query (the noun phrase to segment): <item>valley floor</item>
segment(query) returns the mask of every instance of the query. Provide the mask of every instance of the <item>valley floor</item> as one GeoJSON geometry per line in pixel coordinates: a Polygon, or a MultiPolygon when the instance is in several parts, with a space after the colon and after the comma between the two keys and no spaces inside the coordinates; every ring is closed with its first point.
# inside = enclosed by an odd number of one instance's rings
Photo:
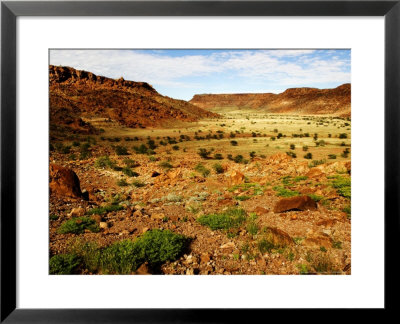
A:
{"type": "Polygon", "coordinates": [[[239,110],[224,113],[222,118],[162,129],[131,129],[100,119],[90,121],[94,126],[102,130],[101,134],[90,136],[62,134],[52,134],[50,162],[73,170],[79,178],[81,190],[87,190],[88,198],[68,198],[52,190],[50,197],[50,273],[102,274],[106,273],[201,274],[351,274],[351,224],[350,151],[351,145],[350,120],[336,117],[275,115],[239,110]],[[157,229],[168,230],[177,235],[168,241],[158,233],[157,229]],[[305,206],[300,197],[309,197],[305,206]],[[134,255],[138,251],[145,253],[140,258],[134,255]],[[179,238],[185,238],[185,244],[179,245],[179,238]],[[124,245],[120,241],[132,242],[124,245]]]}

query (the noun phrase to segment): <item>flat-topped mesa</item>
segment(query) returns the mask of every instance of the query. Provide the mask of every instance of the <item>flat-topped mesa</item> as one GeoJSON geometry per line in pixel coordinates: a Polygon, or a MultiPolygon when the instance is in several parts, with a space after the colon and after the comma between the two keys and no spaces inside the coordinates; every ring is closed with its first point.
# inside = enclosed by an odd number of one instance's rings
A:
{"type": "Polygon", "coordinates": [[[103,86],[114,87],[139,88],[148,90],[156,93],[156,91],[149,83],[143,82],[127,81],[122,77],[118,79],[114,79],[96,75],[94,73],[82,70],[77,70],[73,68],[64,66],[59,66],[49,65],[49,79],[50,83],[84,83],[91,82],[103,85],[103,86]]]}
{"type": "Polygon", "coordinates": [[[351,84],[347,83],[332,89],[302,88],[290,88],[279,94],[267,93],[215,94],[211,94],[195,95],[189,102],[197,106],[205,109],[209,109],[229,107],[257,109],[267,113],[288,114],[306,114],[304,115],[325,114],[347,117],[351,116],[351,84]]]}

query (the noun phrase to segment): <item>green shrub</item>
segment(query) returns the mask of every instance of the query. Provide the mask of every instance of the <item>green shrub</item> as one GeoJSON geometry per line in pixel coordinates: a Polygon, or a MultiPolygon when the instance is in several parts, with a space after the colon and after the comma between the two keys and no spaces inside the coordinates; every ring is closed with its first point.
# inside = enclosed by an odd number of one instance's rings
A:
{"type": "Polygon", "coordinates": [[[290,144],[290,149],[293,150],[295,149],[295,144],[290,144]]]}
{"type": "Polygon", "coordinates": [[[162,162],[158,165],[162,168],[166,170],[169,170],[173,168],[173,165],[166,161],[164,161],[162,162]]]}
{"type": "Polygon", "coordinates": [[[308,166],[311,168],[325,163],[327,161],[324,159],[320,160],[314,160],[311,162],[310,162],[308,166]]]}
{"type": "Polygon", "coordinates": [[[115,147],[115,153],[118,155],[129,155],[127,148],[123,146],[118,146],[120,145],[116,146],[115,147]]]}
{"type": "Polygon", "coordinates": [[[139,154],[148,154],[149,150],[149,148],[144,144],[139,145],[141,146],[135,146],[133,147],[136,153],[139,154]]]}
{"type": "Polygon", "coordinates": [[[342,139],[347,139],[347,134],[345,133],[341,133],[340,135],[339,133],[339,138],[342,139]]]}
{"type": "Polygon", "coordinates": [[[179,146],[178,145],[174,145],[173,147],[172,145],[172,149],[176,151],[180,150],[179,149],[179,146]]]}
{"type": "Polygon", "coordinates": [[[137,172],[133,171],[128,167],[124,167],[123,169],[122,167],[122,172],[126,175],[130,177],[136,177],[140,175],[137,172]]]}
{"type": "Polygon", "coordinates": [[[214,159],[218,160],[222,160],[223,158],[222,154],[218,153],[214,154],[214,159]]]}
{"type": "Polygon", "coordinates": [[[125,167],[132,168],[137,167],[139,164],[135,161],[131,159],[127,158],[123,160],[123,163],[127,166],[125,167]]]}
{"type": "Polygon", "coordinates": [[[292,180],[295,182],[299,182],[305,180],[307,180],[307,176],[297,176],[292,180]]]}
{"type": "Polygon", "coordinates": [[[113,169],[115,166],[115,162],[108,157],[110,156],[100,156],[95,162],[95,167],[100,168],[109,168],[113,169]]]}
{"type": "Polygon", "coordinates": [[[268,252],[270,253],[275,247],[275,245],[270,241],[265,239],[261,239],[257,244],[257,246],[259,250],[262,254],[266,254],[264,253],[268,252]]]}
{"type": "Polygon", "coordinates": [[[309,194],[308,196],[313,199],[313,200],[317,202],[321,201],[324,197],[317,195],[313,194],[309,194]]]}
{"type": "Polygon", "coordinates": [[[228,229],[240,226],[244,222],[246,218],[246,212],[242,209],[228,209],[227,211],[222,213],[216,214],[211,214],[200,216],[197,220],[201,225],[208,226],[213,230],[224,229],[228,229]]]}
{"type": "Polygon", "coordinates": [[[213,166],[214,169],[217,174],[221,174],[224,173],[224,170],[221,164],[217,163],[216,162],[213,166]]]}
{"type": "Polygon", "coordinates": [[[244,195],[242,196],[238,196],[234,197],[234,199],[239,201],[243,201],[247,200],[251,198],[252,197],[244,195]]]}
{"type": "Polygon", "coordinates": [[[199,156],[204,159],[209,159],[209,155],[211,154],[211,151],[204,148],[200,148],[198,151],[199,156]]]}
{"type": "Polygon", "coordinates": [[[330,159],[336,159],[337,158],[336,154],[329,154],[328,157],[330,159]]]}
{"type": "Polygon", "coordinates": [[[52,274],[58,274],[56,275],[63,274],[61,275],[68,274],[73,274],[75,271],[79,266],[81,261],[79,257],[74,254],[59,254],[50,258],[49,263],[49,273],[52,274]]]}
{"type": "Polygon", "coordinates": [[[125,179],[121,179],[117,181],[117,185],[122,187],[127,186],[129,185],[125,179]]]}
{"type": "Polygon", "coordinates": [[[287,154],[287,155],[293,158],[296,158],[297,157],[296,153],[289,151],[285,153],[287,154]]]}
{"type": "Polygon", "coordinates": [[[53,220],[58,220],[59,216],[54,214],[50,214],[49,217],[50,220],[55,221],[53,220]]]}
{"type": "Polygon", "coordinates": [[[243,163],[244,161],[244,159],[242,155],[236,155],[233,159],[234,162],[239,163],[243,163]]]}
{"type": "Polygon", "coordinates": [[[233,146],[237,146],[238,144],[239,143],[235,140],[231,140],[233,141],[230,141],[230,144],[233,146]]]}
{"type": "Polygon", "coordinates": [[[88,217],[78,217],[80,218],[75,218],[68,220],[62,224],[58,230],[58,233],[63,234],[70,233],[79,234],[83,233],[86,229],[90,230],[92,232],[98,232],[99,228],[96,222],[92,219],[88,217]]]}
{"type": "Polygon", "coordinates": [[[336,190],[338,194],[346,198],[351,198],[351,179],[349,178],[342,177],[338,176],[332,183],[332,185],[336,190]]]}
{"type": "Polygon", "coordinates": [[[307,159],[312,159],[312,153],[308,153],[304,155],[304,158],[307,159]]]}
{"type": "Polygon", "coordinates": [[[204,177],[207,177],[210,173],[211,171],[201,164],[199,163],[200,164],[196,165],[195,170],[199,173],[204,177]]]}
{"type": "Polygon", "coordinates": [[[302,148],[303,151],[308,151],[308,146],[306,145],[305,144],[302,148]]]}
{"type": "Polygon", "coordinates": [[[289,189],[285,188],[281,186],[277,186],[273,188],[277,193],[276,195],[282,197],[292,197],[300,195],[300,193],[296,191],[293,191],[289,189]]]}
{"type": "Polygon", "coordinates": [[[246,228],[247,232],[251,234],[252,235],[257,235],[258,231],[258,226],[254,223],[252,222],[248,224],[246,228]]]}
{"type": "Polygon", "coordinates": [[[136,241],[135,244],[139,252],[139,255],[152,266],[155,266],[163,263],[167,261],[172,261],[177,259],[188,247],[189,239],[182,235],[174,233],[168,230],[162,230],[156,229],[147,232],[136,241]]]}
{"type": "Polygon", "coordinates": [[[134,181],[133,181],[132,185],[133,185],[138,188],[143,187],[146,185],[146,184],[140,181],[136,180],[134,181]]]}
{"type": "Polygon", "coordinates": [[[84,143],[84,144],[80,146],[80,158],[81,160],[89,158],[91,156],[91,152],[89,151],[90,145],[90,143],[84,143]]]}

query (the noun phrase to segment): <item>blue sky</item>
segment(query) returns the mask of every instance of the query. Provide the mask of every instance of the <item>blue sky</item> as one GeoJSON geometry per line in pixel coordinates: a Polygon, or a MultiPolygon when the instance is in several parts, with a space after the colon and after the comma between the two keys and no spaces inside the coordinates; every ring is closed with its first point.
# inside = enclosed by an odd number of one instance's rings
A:
{"type": "Polygon", "coordinates": [[[57,65],[63,65],[92,72],[98,75],[114,78],[123,77],[128,80],[149,82],[159,93],[178,99],[190,100],[194,94],[215,93],[264,93],[268,92],[279,93],[289,88],[300,87],[333,88],[351,81],[351,50],[305,50],[301,49],[285,50],[236,50],[232,49],[214,50],[102,50],[50,50],[50,64],[57,65]]]}

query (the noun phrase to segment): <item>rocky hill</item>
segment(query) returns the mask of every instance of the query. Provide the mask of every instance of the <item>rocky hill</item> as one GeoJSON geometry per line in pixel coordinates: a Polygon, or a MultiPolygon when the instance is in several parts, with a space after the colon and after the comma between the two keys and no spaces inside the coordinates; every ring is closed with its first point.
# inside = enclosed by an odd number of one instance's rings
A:
{"type": "Polygon", "coordinates": [[[209,109],[229,107],[246,108],[252,108],[261,110],[271,113],[278,113],[301,114],[311,115],[326,114],[347,117],[351,115],[351,84],[344,84],[336,88],[332,89],[302,88],[291,88],[279,94],[265,93],[229,94],[207,94],[195,95],[189,102],[203,109],[209,109]]]}
{"type": "Polygon", "coordinates": [[[212,117],[217,115],[187,102],[160,95],[152,86],[144,82],[127,81],[122,78],[116,80],[102,76],[98,76],[90,72],[78,70],[70,67],[49,65],[50,123],[52,129],[63,129],[67,128],[77,133],[94,133],[94,128],[88,123],[81,119],[99,117],[108,118],[128,127],[154,127],[161,126],[175,120],[192,122],[205,117],[212,117]]]}

